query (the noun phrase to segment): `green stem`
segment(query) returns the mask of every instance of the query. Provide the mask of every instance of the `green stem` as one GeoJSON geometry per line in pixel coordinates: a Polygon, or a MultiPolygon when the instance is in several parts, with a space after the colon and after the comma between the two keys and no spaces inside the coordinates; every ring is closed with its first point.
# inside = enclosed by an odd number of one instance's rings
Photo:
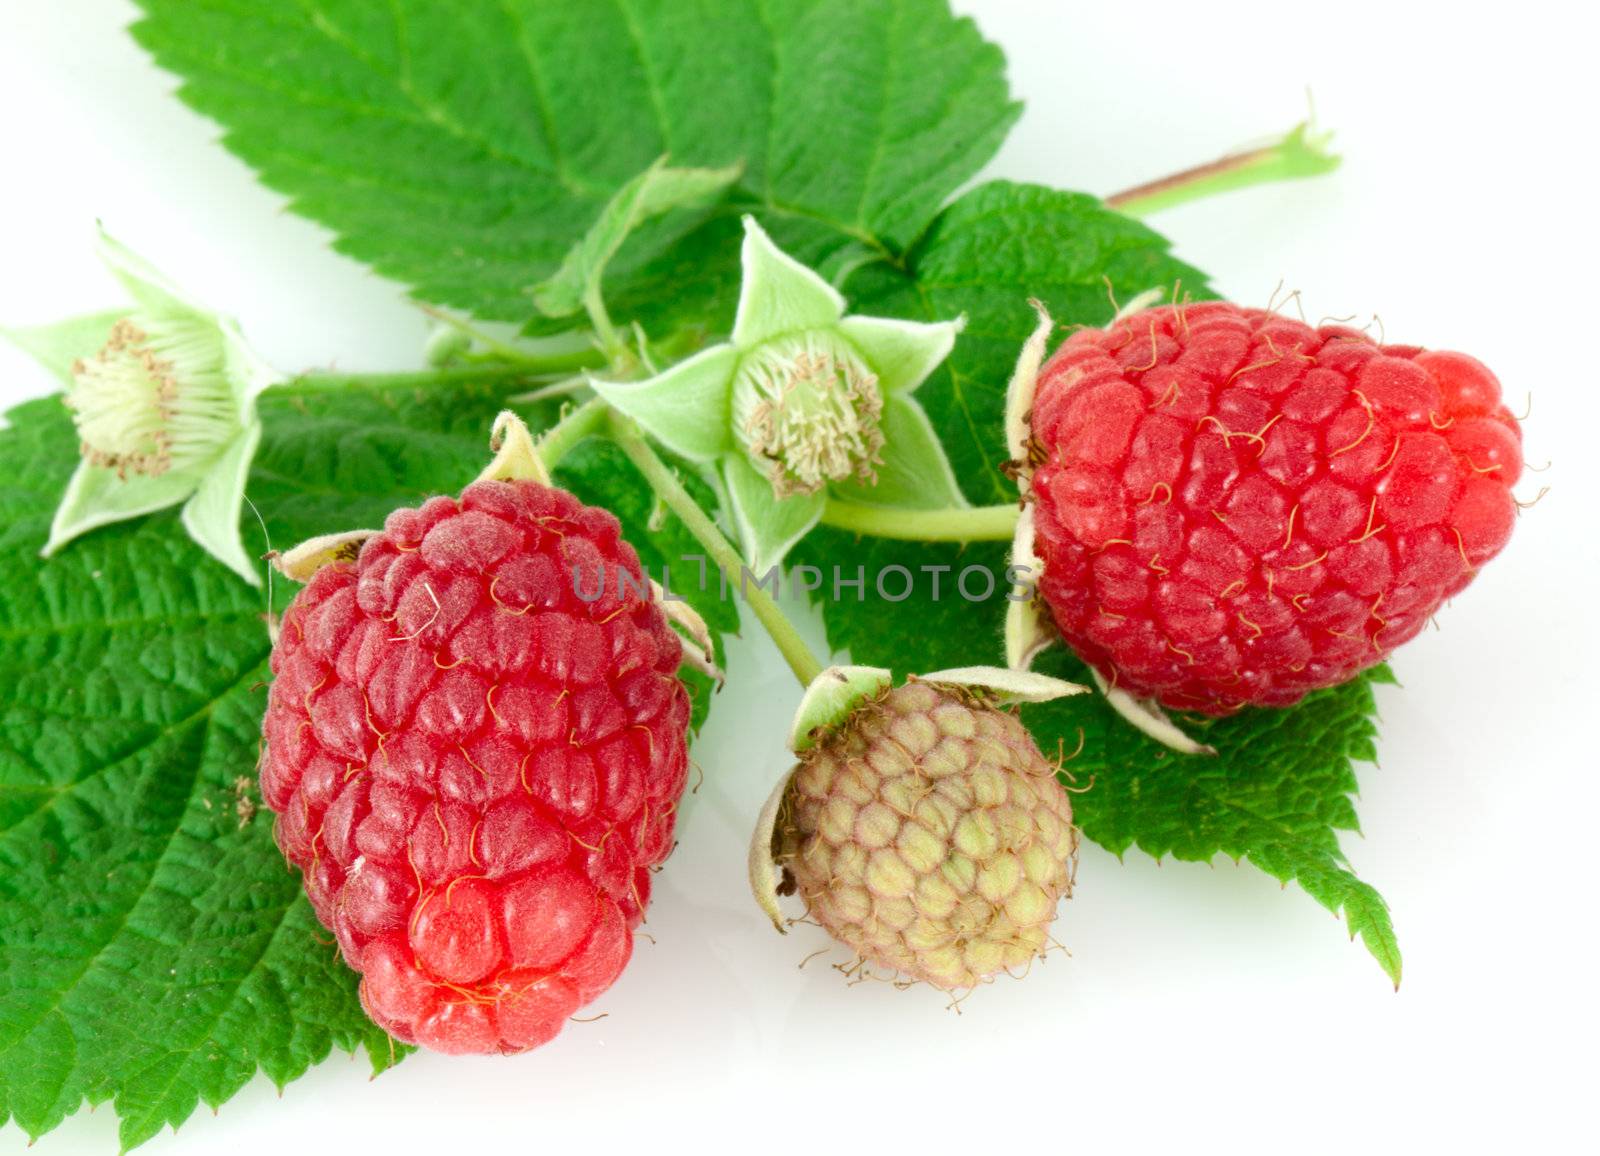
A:
{"type": "Polygon", "coordinates": [[[601,347],[610,361],[616,363],[619,353],[625,348],[625,344],[610,317],[601,292],[600,286],[597,282],[590,287],[582,300],[601,347]]]}
{"type": "Polygon", "coordinates": [[[609,409],[601,398],[593,398],[564,415],[557,423],[546,430],[537,442],[537,451],[547,469],[553,471],[578,443],[598,432],[607,420],[609,409]]]}
{"type": "Polygon", "coordinates": [[[534,383],[556,369],[526,365],[460,367],[389,373],[360,373],[308,372],[273,386],[271,391],[277,396],[311,396],[355,390],[421,390],[469,385],[488,385],[534,383]]]}
{"type": "Polygon", "coordinates": [[[464,334],[474,342],[484,347],[483,351],[472,350],[462,355],[462,360],[479,364],[518,365],[529,368],[531,372],[559,372],[598,366],[602,361],[594,344],[593,335],[583,331],[572,330],[541,337],[525,339],[520,346],[504,341],[469,321],[424,303],[421,311],[442,324],[464,334]]]}
{"type": "MultiPolygon", "coordinates": [[[[645,477],[658,497],[680,520],[724,575],[739,576],[746,567],[744,560],[685,488],[671,468],[657,455],[640,434],[635,424],[613,413],[610,436],[645,477]]],[[[776,603],[760,586],[741,584],[742,592],[750,608],[761,622],[801,685],[808,686],[822,671],[823,667],[776,603]]]]}
{"type": "Polygon", "coordinates": [[[822,524],[859,534],[894,539],[925,541],[1011,541],[1021,511],[1016,504],[963,508],[927,509],[903,509],[870,505],[829,498],[822,516],[822,524]]]}
{"type": "Polygon", "coordinates": [[[1105,197],[1105,203],[1131,216],[1140,217],[1194,200],[1259,184],[1310,177],[1336,169],[1341,159],[1327,150],[1332,134],[1316,133],[1308,121],[1302,123],[1268,146],[1244,151],[1105,197]]]}

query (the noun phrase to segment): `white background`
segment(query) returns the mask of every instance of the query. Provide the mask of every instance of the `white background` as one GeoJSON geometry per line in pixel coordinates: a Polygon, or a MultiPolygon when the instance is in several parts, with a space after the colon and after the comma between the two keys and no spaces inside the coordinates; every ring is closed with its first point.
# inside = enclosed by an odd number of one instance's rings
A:
{"type": "MultiPolygon", "coordinates": [[[[1383,4],[1065,4],[970,0],[960,3],[1005,50],[1027,113],[991,172],[1105,193],[1212,157],[1300,118],[1308,84],[1348,159],[1334,177],[1249,192],[1163,214],[1154,222],[1232,298],[1263,305],[1279,281],[1302,291],[1309,316],[1380,313],[1390,339],[1471,351],[1497,370],[1516,411],[1531,394],[1528,459],[1554,466],[1520,488],[1552,493],[1522,518],[1510,549],[1394,663],[1406,689],[1382,689],[1382,768],[1363,768],[1362,836],[1345,839],[1353,865],[1391,901],[1407,967],[1399,995],[1331,915],[1253,869],[1115,858],[1089,845],[1058,931],[1073,955],[978,992],[956,1016],[933,991],[846,986],[821,960],[797,970],[822,933],[775,936],[744,893],[745,831],[784,759],[779,738],[797,693],[771,650],[758,640],[734,647],[728,688],[695,752],[707,782],[684,807],[680,848],[664,874],[634,964],[595,1008],[609,1018],[571,1026],[554,1046],[516,1059],[417,1056],[371,1083],[364,1062],[337,1057],[279,1095],[264,1079],[145,1150],[154,1153],[608,1149],[669,1143],[814,1152],[897,1143],[946,1150],[989,1139],[993,1151],[1391,1151],[1409,1148],[1594,1150],[1595,942],[1596,711],[1597,367],[1593,18],[1576,5],[1442,6],[1383,4]]],[[[413,367],[425,327],[398,289],[328,250],[323,230],[282,210],[122,33],[132,7],[115,0],[4,0],[0,26],[0,93],[6,157],[0,191],[0,319],[33,323],[117,301],[89,248],[95,216],[199,296],[232,312],[277,366],[413,367]]],[[[42,1154],[116,1151],[111,1111],[79,1114],[38,1146],[42,1154]]],[[[8,404],[53,387],[22,355],[0,348],[0,400],[8,404]]],[[[21,1152],[26,1137],[0,1129],[0,1152],[21,1152]]]]}

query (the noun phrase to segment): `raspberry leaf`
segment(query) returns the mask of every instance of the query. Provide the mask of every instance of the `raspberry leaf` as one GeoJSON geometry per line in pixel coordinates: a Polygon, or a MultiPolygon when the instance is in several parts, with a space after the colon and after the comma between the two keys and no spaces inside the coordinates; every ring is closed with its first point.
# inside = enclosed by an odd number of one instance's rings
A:
{"type": "MultiPolygon", "coordinates": [[[[182,98],[226,128],[225,143],[304,214],[334,229],[341,249],[410,286],[422,298],[497,319],[525,320],[534,312],[527,287],[552,275],[615,193],[664,153],[681,166],[745,166],[732,204],[789,222],[781,240],[810,265],[829,253],[895,253],[919,235],[947,195],[991,157],[1020,110],[1005,89],[1002,54],[940,0],[621,0],[576,6],[565,0],[404,0],[380,6],[348,0],[273,6],[140,0],[146,14],[133,33],[161,64],[183,78],[182,98]]],[[[628,285],[679,270],[703,286],[735,283],[737,246],[701,245],[738,221],[729,216],[697,229],[692,262],[675,245],[694,218],[671,213],[639,229],[608,267],[608,287],[631,305],[628,285]]],[[[662,293],[653,285],[657,317],[685,318],[694,307],[720,316],[729,298],[721,292],[662,293]]]]}
{"type": "Polygon", "coordinates": [[[0,681],[30,691],[10,698],[0,716],[0,971],[6,993],[0,1018],[0,1114],[36,1137],[88,1101],[113,1101],[128,1148],[187,1118],[199,1103],[221,1104],[259,1070],[281,1086],[338,1048],[365,1047],[377,1071],[399,1054],[358,1008],[353,977],[334,954],[272,841],[270,821],[256,814],[255,765],[269,645],[260,597],[190,542],[170,514],[99,530],[46,564],[36,556],[77,441],[57,399],[16,409],[0,445],[0,562],[12,579],[0,594],[0,681]]]}

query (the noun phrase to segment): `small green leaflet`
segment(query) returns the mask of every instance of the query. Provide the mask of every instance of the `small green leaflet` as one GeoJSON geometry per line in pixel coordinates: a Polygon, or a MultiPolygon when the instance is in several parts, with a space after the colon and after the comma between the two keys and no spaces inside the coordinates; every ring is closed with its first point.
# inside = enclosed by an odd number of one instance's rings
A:
{"type": "MultiPolygon", "coordinates": [[[[495,319],[524,322],[533,312],[527,289],[553,273],[615,192],[665,153],[681,166],[745,166],[730,209],[735,237],[738,211],[759,211],[780,242],[810,262],[843,250],[880,252],[909,245],[949,194],[992,156],[1021,109],[1007,95],[1002,54],[940,0],[469,0],[429,0],[313,0],[265,6],[245,0],[140,0],[146,14],[133,33],[162,66],[182,76],[181,98],[225,127],[224,142],[304,214],[334,229],[338,249],[413,287],[420,298],[495,319]]],[[[664,254],[677,237],[665,218],[622,249],[610,270],[611,294],[627,298],[629,279],[664,254]]],[[[737,243],[730,248],[699,245],[737,283],[737,243]]],[[[709,311],[720,303],[712,292],[695,298],[709,311]]]]}
{"type": "Polygon", "coordinates": [[[589,299],[599,297],[604,270],[628,236],[645,221],[676,209],[687,209],[721,195],[741,174],[741,165],[720,169],[684,169],[667,167],[665,156],[620,189],[606,205],[597,221],[570,251],[555,274],[532,290],[535,307],[553,319],[580,313],[589,299]]]}

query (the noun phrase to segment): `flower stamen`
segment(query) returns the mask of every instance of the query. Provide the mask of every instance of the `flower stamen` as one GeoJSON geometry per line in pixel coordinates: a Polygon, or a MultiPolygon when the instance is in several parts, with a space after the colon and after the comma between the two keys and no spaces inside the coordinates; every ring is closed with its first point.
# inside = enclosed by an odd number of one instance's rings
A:
{"type": "Polygon", "coordinates": [[[115,470],[124,480],[130,473],[151,476],[205,464],[218,453],[241,424],[241,415],[227,378],[221,344],[213,328],[189,320],[147,319],[138,324],[125,317],[113,325],[105,345],[93,356],[77,360],[72,367],[74,382],[64,402],[72,412],[81,441],[80,454],[93,466],[115,470]]]}
{"type": "Polygon", "coordinates": [[[883,400],[878,378],[853,349],[825,334],[812,333],[770,343],[753,352],[739,370],[734,389],[735,423],[749,454],[766,473],[778,497],[817,493],[830,483],[855,478],[869,484],[876,483],[875,465],[881,462],[883,400]]]}

